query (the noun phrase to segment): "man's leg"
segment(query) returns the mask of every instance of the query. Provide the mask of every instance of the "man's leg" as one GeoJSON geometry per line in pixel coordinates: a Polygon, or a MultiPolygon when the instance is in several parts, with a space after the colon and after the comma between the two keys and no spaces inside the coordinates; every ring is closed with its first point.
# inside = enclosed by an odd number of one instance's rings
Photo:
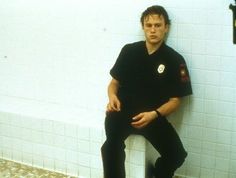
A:
{"type": "Polygon", "coordinates": [[[176,169],[180,167],[183,163],[187,155],[187,152],[186,152],[178,135],[173,127],[166,119],[167,118],[157,118],[159,119],[151,123],[143,130],[145,138],[149,141],[160,154],[161,155],[157,160],[155,164],[155,171],[154,169],[155,178],[172,178],[176,169]]]}
{"type": "Polygon", "coordinates": [[[125,168],[124,164],[125,158],[125,150],[124,152],[125,146],[124,142],[128,135],[129,135],[128,131],[129,127],[128,120],[126,116],[120,112],[113,112],[107,114],[105,121],[106,140],[102,146],[101,149],[103,162],[104,174],[104,178],[125,178],[125,168]]]}

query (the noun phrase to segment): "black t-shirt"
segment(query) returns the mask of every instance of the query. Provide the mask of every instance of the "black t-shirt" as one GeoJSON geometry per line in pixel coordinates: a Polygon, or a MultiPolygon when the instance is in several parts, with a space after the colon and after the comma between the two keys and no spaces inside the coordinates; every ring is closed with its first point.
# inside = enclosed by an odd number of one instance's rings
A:
{"type": "Polygon", "coordinates": [[[166,102],[172,97],[181,97],[186,96],[192,94],[192,91],[189,74],[184,58],[178,53],[167,45],[163,43],[159,49],[150,55],[148,54],[146,46],[144,41],[134,43],[125,45],[122,49],[114,65],[110,71],[111,76],[115,79],[119,81],[120,85],[118,96],[121,101],[124,108],[129,108],[142,110],[144,111],[148,109],[154,109],[160,106],[166,102]]]}

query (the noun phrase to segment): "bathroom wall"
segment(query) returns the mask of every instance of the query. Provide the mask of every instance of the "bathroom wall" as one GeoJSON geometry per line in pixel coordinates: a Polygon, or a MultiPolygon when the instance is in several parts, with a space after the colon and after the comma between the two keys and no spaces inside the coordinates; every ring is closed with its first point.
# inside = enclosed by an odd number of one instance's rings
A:
{"type": "MultiPolygon", "coordinates": [[[[187,161],[178,172],[183,175],[204,178],[236,178],[236,68],[236,45],[232,45],[232,13],[227,6],[234,1],[216,0],[178,0],[174,1],[168,0],[140,0],[128,1],[122,0],[118,1],[106,0],[97,1],[93,0],[84,1],[68,0],[43,0],[39,1],[33,0],[18,0],[12,1],[0,0],[0,84],[0,111],[10,113],[24,115],[34,119],[37,123],[37,118],[67,123],[79,124],[82,118],[90,119],[90,123],[103,123],[104,109],[107,100],[106,93],[107,84],[110,78],[108,73],[122,46],[126,43],[144,39],[139,22],[140,13],[149,5],[158,4],[165,6],[169,13],[172,21],[172,25],[167,43],[173,47],[185,57],[189,67],[193,86],[194,95],[184,100],[181,110],[170,118],[177,129],[189,153],[187,161]]],[[[1,138],[1,143],[4,143],[5,136],[1,138]]],[[[3,123],[7,124],[5,118],[3,123]]]]}

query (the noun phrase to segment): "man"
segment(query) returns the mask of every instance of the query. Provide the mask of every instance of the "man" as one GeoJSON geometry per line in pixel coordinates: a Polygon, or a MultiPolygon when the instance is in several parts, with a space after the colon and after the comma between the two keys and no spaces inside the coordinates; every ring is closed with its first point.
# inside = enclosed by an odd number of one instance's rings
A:
{"type": "Polygon", "coordinates": [[[164,40],[169,29],[170,21],[166,10],[161,6],[151,6],[144,11],[141,17],[141,22],[146,40],[130,44],[125,45],[122,49],[115,63],[110,72],[112,79],[108,87],[108,92],[109,102],[107,106],[107,110],[105,122],[106,140],[101,149],[103,161],[104,173],[104,178],[125,178],[125,169],[124,165],[125,157],[125,147],[124,140],[131,134],[141,134],[146,138],[161,155],[157,160],[155,164],[155,169],[153,173],[156,178],[172,178],[176,169],[182,165],[187,155],[179,137],[175,130],[165,117],[174,112],[180,104],[182,97],[192,94],[192,90],[188,72],[184,58],[174,50],[166,45],[164,40]]]}

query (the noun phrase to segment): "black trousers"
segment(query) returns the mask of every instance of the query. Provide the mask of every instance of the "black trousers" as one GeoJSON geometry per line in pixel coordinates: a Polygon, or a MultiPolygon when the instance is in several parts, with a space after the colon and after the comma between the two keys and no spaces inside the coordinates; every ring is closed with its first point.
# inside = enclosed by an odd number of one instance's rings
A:
{"type": "Polygon", "coordinates": [[[187,155],[187,154],[178,135],[173,127],[167,120],[165,117],[159,118],[155,120],[145,127],[146,128],[138,129],[133,128],[130,124],[132,120],[132,116],[126,113],[122,112],[112,112],[107,114],[105,121],[106,140],[102,146],[101,150],[103,162],[104,174],[104,178],[125,178],[125,168],[124,164],[125,158],[125,145],[124,140],[131,134],[139,134],[144,136],[153,146],[159,153],[160,155],[155,164],[154,173],[155,178],[172,178],[176,169],[180,167],[183,163],[187,155]]]}

